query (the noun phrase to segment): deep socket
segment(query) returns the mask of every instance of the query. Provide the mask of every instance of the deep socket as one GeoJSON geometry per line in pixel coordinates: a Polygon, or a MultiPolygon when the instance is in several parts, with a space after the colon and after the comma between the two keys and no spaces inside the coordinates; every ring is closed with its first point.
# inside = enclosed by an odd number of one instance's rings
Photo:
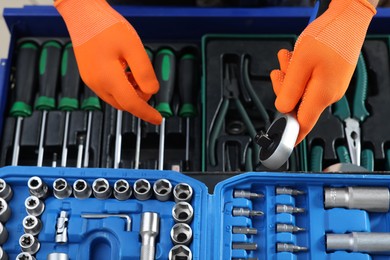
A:
{"type": "Polygon", "coordinates": [[[258,231],[256,228],[248,227],[242,227],[234,226],[232,230],[232,233],[235,234],[242,234],[251,235],[255,235],[259,232],[258,231]]]}
{"type": "Polygon", "coordinates": [[[67,254],[63,253],[52,253],[47,256],[47,260],[69,260],[69,258],[67,254]]]}
{"type": "Polygon", "coordinates": [[[358,252],[374,254],[390,254],[390,233],[368,232],[351,232],[353,233],[341,234],[326,234],[326,245],[327,251],[337,251],[339,250],[353,252],[358,252]]]}
{"type": "Polygon", "coordinates": [[[112,190],[107,180],[103,178],[99,178],[95,180],[92,185],[93,195],[94,193],[95,198],[105,200],[103,199],[108,199],[111,195],[112,194],[112,190]]]}
{"type": "Polygon", "coordinates": [[[40,248],[40,244],[37,238],[30,234],[23,234],[20,238],[19,240],[19,244],[23,252],[25,252],[29,253],[33,255],[37,253],[40,248]]]}
{"type": "Polygon", "coordinates": [[[170,199],[172,192],[172,185],[170,181],[166,179],[159,179],[154,183],[153,188],[154,193],[157,200],[162,201],[167,201],[170,199]]]}
{"type": "Polygon", "coordinates": [[[7,254],[1,246],[0,247],[0,260],[8,260],[9,258],[7,254]]]}
{"type": "Polygon", "coordinates": [[[7,230],[5,226],[0,222],[0,245],[2,245],[7,241],[8,237],[8,235],[9,235],[7,230]]]}
{"type": "Polygon", "coordinates": [[[8,202],[12,197],[13,196],[13,192],[9,184],[2,179],[0,179],[0,198],[2,198],[6,201],[8,202]]]}
{"type": "Polygon", "coordinates": [[[7,222],[11,215],[11,209],[6,201],[2,198],[0,198],[0,222],[4,223],[7,222]]]}
{"type": "Polygon", "coordinates": [[[139,200],[148,200],[152,195],[152,191],[151,187],[150,182],[145,179],[139,179],[133,184],[134,194],[135,198],[139,200]]]}
{"type": "Polygon", "coordinates": [[[184,245],[175,245],[169,252],[169,260],[192,260],[192,254],[191,249],[184,245]]]}
{"type": "Polygon", "coordinates": [[[25,205],[27,213],[29,214],[37,217],[41,215],[43,212],[45,208],[45,206],[43,202],[40,199],[35,196],[29,196],[25,201],[25,205]]]}
{"type": "Polygon", "coordinates": [[[30,195],[35,196],[40,199],[43,199],[47,198],[49,191],[47,184],[43,182],[41,178],[37,176],[32,176],[28,181],[28,186],[30,195]]]}
{"type": "Polygon", "coordinates": [[[160,228],[160,219],[158,214],[153,212],[143,212],[141,220],[140,235],[142,240],[141,249],[141,255],[140,260],[151,260],[155,259],[156,239],[159,234],[160,228]]]}
{"type": "Polygon", "coordinates": [[[175,245],[187,245],[187,246],[191,243],[193,235],[192,236],[192,231],[191,227],[187,224],[183,223],[177,223],[172,227],[170,235],[173,243],[175,245]]]}
{"type": "Polygon", "coordinates": [[[73,194],[75,198],[80,199],[86,199],[90,197],[92,193],[92,191],[91,187],[86,181],[82,179],[79,179],[75,181],[73,185],[73,194]]]}
{"type": "Polygon", "coordinates": [[[193,210],[192,205],[187,202],[180,202],[175,204],[172,210],[172,215],[176,223],[183,223],[190,224],[193,218],[194,213],[193,210]]]}
{"type": "Polygon", "coordinates": [[[29,253],[25,252],[21,252],[23,253],[19,253],[16,257],[16,260],[36,260],[36,258],[29,253]]]}
{"type": "Polygon", "coordinates": [[[324,205],[326,209],[341,207],[339,208],[358,209],[365,210],[369,212],[389,212],[390,195],[388,187],[354,187],[334,188],[328,187],[324,189],[324,205]]]}
{"type": "Polygon", "coordinates": [[[130,198],[132,194],[132,189],[128,182],[126,180],[122,179],[118,180],[114,183],[114,197],[118,200],[122,200],[120,201],[126,200],[130,198]]]}
{"type": "Polygon", "coordinates": [[[23,220],[23,226],[24,232],[28,234],[33,234],[31,235],[35,236],[39,234],[42,228],[42,224],[41,220],[36,217],[32,215],[27,215],[23,220]]]}
{"type": "Polygon", "coordinates": [[[70,197],[70,196],[72,193],[72,188],[65,179],[61,178],[57,178],[53,183],[53,195],[58,199],[64,199],[70,197]]]}
{"type": "Polygon", "coordinates": [[[185,183],[178,183],[174,188],[173,193],[174,197],[174,201],[178,203],[179,202],[190,202],[193,196],[193,190],[191,186],[189,184],[185,183]]]}

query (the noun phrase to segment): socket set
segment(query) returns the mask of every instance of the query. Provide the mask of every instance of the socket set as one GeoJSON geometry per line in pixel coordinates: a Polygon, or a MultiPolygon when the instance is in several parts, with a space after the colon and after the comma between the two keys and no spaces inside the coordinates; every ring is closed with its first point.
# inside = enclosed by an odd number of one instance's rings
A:
{"type": "Polygon", "coordinates": [[[20,167],[5,167],[0,170],[0,249],[0,259],[46,259],[233,259],[341,259],[387,259],[390,252],[390,231],[388,225],[390,202],[390,180],[387,176],[374,175],[255,173],[246,173],[229,178],[218,183],[212,195],[208,193],[206,185],[188,176],[172,171],[109,169],[87,169],[20,167]]]}

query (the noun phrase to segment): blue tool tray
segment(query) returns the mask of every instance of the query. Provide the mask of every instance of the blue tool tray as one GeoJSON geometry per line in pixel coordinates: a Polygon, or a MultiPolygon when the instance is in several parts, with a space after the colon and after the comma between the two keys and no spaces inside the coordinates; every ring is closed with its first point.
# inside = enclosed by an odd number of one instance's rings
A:
{"type": "MultiPolygon", "coordinates": [[[[132,185],[137,179],[144,178],[153,184],[157,179],[166,178],[174,185],[180,182],[185,182],[192,186],[194,194],[191,204],[194,210],[194,217],[191,226],[193,233],[193,239],[190,247],[194,259],[328,259],[388,259],[388,256],[340,251],[327,254],[325,246],[325,233],[371,232],[389,232],[389,213],[371,213],[361,210],[339,208],[324,210],[323,187],[369,186],[390,187],[390,180],[388,176],[375,175],[315,174],[255,173],[241,174],[223,181],[216,186],[214,195],[210,195],[204,184],[192,178],[176,172],[167,171],[95,169],[48,168],[26,167],[5,167],[0,170],[0,177],[10,185],[13,191],[13,196],[9,203],[11,210],[11,218],[4,224],[10,234],[3,248],[12,260],[20,251],[18,241],[23,232],[22,220],[27,215],[23,201],[29,196],[27,184],[29,177],[38,176],[49,186],[51,192],[54,179],[61,177],[67,180],[71,186],[76,179],[84,179],[91,185],[96,178],[106,178],[112,186],[117,179],[125,179],[132,185]],[[287,252],[277,253],[275,243],[293,243],[308,248],[308,252],[291,253],[287,252]],[[255,218],[231,216],[233,207],[261,210],[265,215],[255,218]],[[276,204],[289,205],[304,208],[306,212],[299,214],[275,213],[276,204]],[[264,194],[264,198],[255,199],[233,198],[233,190],[244,190],[264,194]],[[293,224],[306,230],[297,233],[275,232],[276,223],[293,224]],[[257,243],[258,247],[256,251],[232,250],[232,242],[246,242],[257,243]],[[288,187],[301,190],[305,194],[296,196],[275,194],[275,187],[288,187]],[[255,227],[258,231],[257,235],[232,234],[232,226],[255,227]]],[[[123,202],[112,198],[101,200],[91,197],[83,200],[72,197],[64,199],[58,199],[50,195],[44,200],[45,209],[41,217],[43,228],[38,236],[41,246],[36,255],[37,259],[45,259],[49,253],[60,252],[68,254],[71,259],[139,259],[141,243],[139,234],[141,213],[148,211],[156,212],[161,216],[160,233],[157,239],[156,250],[156,259],[168,259],[168,253],[173,245],[169,234],[174,223],[172,215],[173,200],[161,202],[154,198],[144,201],[137,200],[133,196],[123,202]],[[61,245],[54,242],[57,219],[61,210],[68,211],[68,243],[61,245]],[[98,213],[127,214],[132,218],[131,231],[125,231],[124,219],[110,218],[96,220],[84,219],[79,216],[83,213],[98,213]]]]}

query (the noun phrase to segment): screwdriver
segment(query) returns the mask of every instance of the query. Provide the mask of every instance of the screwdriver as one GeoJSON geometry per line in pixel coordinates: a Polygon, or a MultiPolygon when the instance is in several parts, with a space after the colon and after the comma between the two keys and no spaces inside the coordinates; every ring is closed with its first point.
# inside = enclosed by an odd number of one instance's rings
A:
{"type": "Polygon", "coordinates": [[[160,50],[157,54],[155,60],[155,69],[157,78],[160,84],[160,89],[156,96],[156,110],[159,111],[163,118],[160,128],[159,153],[159,158],[158,169],[163,170],[164,159],[165,141],[165,119],[173,116],[173,113],[170,104],[173,94],[174,89],[175,79],[176,62],[174,54],[170,49],[164,49],[160,50]]]}
{"type": "Polygon", "coordinates": [[[36,81],[38,58],[38,45],[30,41],[22,42],[19,48],[16,64],[15,86],[15,101],[12,106],[10,111],[10,115],[17,118],[12,158],[12,166],[18,165],[20,145],[20,137],[23,118],[31,116],[32,112],[33,93],[35,93],[34,89],[36,81]]]}
{"type": "Polygon", "coordinates": [[[122,136],[121,131],[122,133],[122,127],[123,111],[117,109],[116,131],[115,137],[116,135],[115,141],[114,160],[114,169],[120,168],[119,167],[119,166],[121,158],[121,152],[122,140],[122,136]]]}
{"type": "Polygon", "coordinates": [[[89,163],[89,154],[90,144],[92,125],[93,112],[101,109],[99,98],[94,94],[88,86],[84,85],[84,98],[81,107],[83,110],[88,111],[87,128],[86,138],[85,143],[85,147],[84,158],[83,167],[88,167],[89,163]]]}
{"type": "Polygon", "coordinates": [[[59,103],[59,110],[66,111],[65,118],[64,133],[62,151],[61,166],[66,168],[67,160],[67,156],[68,148],[67,150],[68,137],[69,123],[70,119],[71,111],[77,110],[79,106],[78,96],[81,80],[78,69],[74,53],[72,44],[68,43],[65,47],[62,57],[61,68],[61,77],[62,97],[59,103]]]}
{"type": "MultiPolygon", "coordinates": [[[[140,158],[141,138],[141,119],[139,118],[137,118],[137,131],[136,140],[135,159],[135,164],[134,168],[139,170],[140,158]]],[[[145,48],[145,50],[151,62],[153,62],[153,54],[151,50],[147,48],[145,48]]]]}
{"type": "Polygon", "coordinates": [[[179,90],[181,102],[181,107],[179,112],[179,116],[186,118],[186,138],[185,161],[185,170],[188,171],[190,170],[189,160],[190,142],[190,118],[197,115],[194,99],[196,95],[195,91],[198,83],[198,75],[199,75],[196,57],[192,54],[186,54],[181,57],[179,64],[179,73],[178,78],[179,90]]]}
{"type": "Polygon", "coordinates": [[[55,107],[55,97],[59,72],[59,68],[61,57],[61,46],[58,42],[54,41],[49,41],[44,43],[40,58],[39,65],[39,96],[35,104],[35,109],[42,111],[42,115],[38,155],[37,166],[40,167],[42,166],[44,153],[44,143],[47,114],[49,110],[53,110],[55,107]]]}

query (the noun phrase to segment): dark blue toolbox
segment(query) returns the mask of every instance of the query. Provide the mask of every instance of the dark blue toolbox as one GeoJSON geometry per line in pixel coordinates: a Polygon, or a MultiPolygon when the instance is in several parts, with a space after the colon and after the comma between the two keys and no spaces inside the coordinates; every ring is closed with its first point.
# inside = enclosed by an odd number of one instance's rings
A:
{"type": "MultiPolygon", "coordinates": [[[[390,9],[378,9],[363,47],[368,88],[366,102],[370,115],[362,126],[362,164],[371,171],[360,173],[350,168],[341,173],[318,174],[324,169],[335,164],[349,162],[342,149],[346,144],[342,123],[332,113],[331,107],[324,113],[317,126],[302,145],[295,150],[288,163],[273,173],[257,163],[253,143],[235,106],[228,107],[224,121],[217,130],[217,139],[212,133],[223,98],[223,62],[238,71],[240,98],[256,129],[264,129],[266,125],[254,107],[248,85],[252,85],[272,119],[275,115],[274,96],[268,73],[278,66],[276,55],[279,48],[292,49],[297,36],[306,27],[313,9],[292,7],[240,8],[143,7],[120,6],[116,9],[127,18],[139,33],[147,49],[156,55],[162,49],[168,49],[177,55],[177,63],[190,56],[198,62],[199,73],[196,105],[197,113],[191,114],[190,126],[182,115],[179,94],[173,97],[173,116],[167,119],[164,172],[157,170],[159,128],[142,122],[142,151],[138,166],[136,158],[137,120],[129,114],[124,114],[120,131],[122,139],[122,159],[114,161],[118,111],[100,101],[85,108],[82,104],[90,100],[85,89],[79,93],[80,107],[72,112],[69,128],[67,167],[58,167],[64,132],[65,111],[56,108],[48,112],[43,167],[35,167],[42,112],[37,110],[25,117],[21,130],[18,166],[12,168],[16,119],[10,113],[15,91],[15,71],[20,45],[31,42],[40,48],[48,42],[58,45],[65,51],[69,45],[69,37],[64,22],[55,9],[49,6],[27,6],[22,8],[6,9],[3,14],[11,33],[11,40],[8,59],[0,61],[0,173],[0,259],[59,259],[222,259],[226,260],[251,259],[389,259],[390,251],[390,179],[386,173],[390,168],[389,125],[382,119],[387,115],[390,83],[390,9]],[[90,116],[92,121],[88,161],[79,156],[85,145],[84,141],[90,116]],[[185,146],[188,134],[191,143],[188,160],[185,146]]],[[[355,74],[351,84],[356,84],[359,76],[355,74]]]]}

